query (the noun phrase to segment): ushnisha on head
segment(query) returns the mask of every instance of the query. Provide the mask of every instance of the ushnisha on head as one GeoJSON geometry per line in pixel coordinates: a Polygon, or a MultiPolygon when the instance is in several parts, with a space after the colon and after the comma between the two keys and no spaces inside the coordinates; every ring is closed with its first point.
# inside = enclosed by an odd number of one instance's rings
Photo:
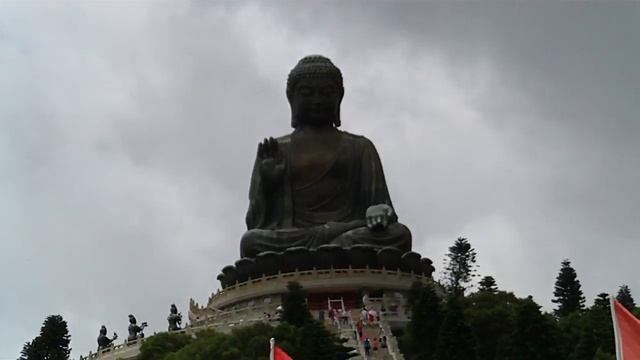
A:
{"type": "Polygon", "coordinates": [[[310,83],[319,87],[328,84],[332,85],[334,94],[329,94],[333,98],[328,100],[326,92],[321,95],[325,95],[325,102],[329,100],[333,100],[331,105],[333,114],[331,113],[333,126],[338,127],[340,126],[339,106],[344,94],[343,78],[340,70],[328,58],[321,55],[310,55],[302,58],[290,72],[287,80],[286,95],[292,109],[292,127],[297,129],[302,119],[297,118],[303,114],[299,114],[300,108],[296,102],[298,96],[296,87],[302,82],[310,83]]]}
{"type": "Polygon", "coordinates": [[[105,325],[102,325],[100,329],[100,333],[101,335],[105,335],[107,334],[107,330],[105,325]]]}
{"type": "Polygon", "coordinates": [[[130,314],[128,315],[129,321],[132,324],[136,324],[137,322],[136,317],[135,319],[134,315],[130,314]]]}

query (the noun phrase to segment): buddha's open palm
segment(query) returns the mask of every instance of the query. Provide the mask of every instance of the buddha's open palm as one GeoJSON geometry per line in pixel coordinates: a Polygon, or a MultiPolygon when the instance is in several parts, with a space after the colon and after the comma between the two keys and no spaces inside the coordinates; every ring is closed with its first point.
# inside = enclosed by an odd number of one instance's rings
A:
{"type": "Polygon", "coordinates": [[[390,222],[390,220],[393,214],[393,209],[389,205],[385,204],[371,205],[366,211],[366,219],[367,227],[373,230],[381,230],[386,229],[390,222]]]}
{"type": "Polygon", "coordinates": [[[272,185],[278,182],[283,176],[285,167],[284,160],[279,156],[278,144],[277,140],[271,137],[258,144],[258,149],[257,156],[260,163],[260,173],[262,178],[265,179],[267,184],[272,185]]]}

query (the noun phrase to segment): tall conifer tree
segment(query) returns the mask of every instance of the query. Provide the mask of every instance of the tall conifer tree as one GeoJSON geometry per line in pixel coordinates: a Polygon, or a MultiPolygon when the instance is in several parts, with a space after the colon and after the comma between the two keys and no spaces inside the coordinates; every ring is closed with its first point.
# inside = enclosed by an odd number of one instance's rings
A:
{"type": "Polygon", "coordinates": [[[477,253],[466,238],[460,237],[455,241],[453,246],[449,247],[448,252],[446,255],[444,270],[444,277],[443,281],[449,292],[456,296],[463,296],[466,289],[468,289],[473,278],[477,276],[476,271],[477,266],[476,261],[477,253]]]}
{"type": "Polygon", "coordinates": [[[482,278],[483,279],[479,282],[479,286],[478,290],[481,291],[485,291],[493,293],[497,292],[498,288],[495,279],[491,276],[486,276],[482,278]]]}
{"type": "Polygon", "coordinates": [[[582,292],[580,282],[577,278],[577,274],[575,270],[571,265],[570,260],[566,259],[561,262],[561,268],[559,274],[556,279],[554,293],[555,298],[551,301],[558,304],[558,308],[553,311],[557,316],[562,317],[581,310],[584,308],[585,299],[582,292]]]}
{"type": "Polygon", "coordinates": [[[618,292],[616,298],[625,308],[631,312],[633,312],[634,309],[636,305],[630,289],[627,285],[621,285],[618,292]]]}
{"type": "Polygon", "coordinates": [[[40,333],[33,341],[25,344],[21,353],[19,360],[68,360],[69,358],[71,349],[69,348],[70,340],[67,324],[60,315],[51,315],[46,318],[41,328],[40,333]]]}

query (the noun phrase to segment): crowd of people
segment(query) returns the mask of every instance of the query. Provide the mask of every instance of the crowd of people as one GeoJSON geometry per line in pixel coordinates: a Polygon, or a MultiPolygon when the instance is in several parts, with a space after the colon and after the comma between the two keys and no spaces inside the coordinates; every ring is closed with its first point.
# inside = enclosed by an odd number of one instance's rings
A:
{"type": "Polygon", "coordinates": [[[387,349],[387,337],[380,321],[380,316],[376,310],[372,309],[368,309],[364,305],[360,313],[360,318],[356,324],[356,331],[359,339],[363,344],[366,356],[369,356],[381,349],[387,349]],[[368,334],[365,327],[375,327],[377,330],[377,334],[373,338],[369,337],[373,334],[368,334]]]}
{"type": "MultiPolygon", "coordinates": [[[[355,331],[354,335],[363,346],[367,356],[372,356],[379,350],[383,351],[387,349],[387,336],[383,327],[380,321],[380,314],[373,308],[369,309],[364,305],[360,311],[359,319],[355,323],[355,331]]],[[[328,319],[325,318],[325,310],[320,310],[318,314],[318,318],[323,324],[327,320],[338,329],[345,327],[350,327],[350,322],[351,318],[348,310],[340,308],[336,308],[330,307],[327,312],[328,319]]]]}

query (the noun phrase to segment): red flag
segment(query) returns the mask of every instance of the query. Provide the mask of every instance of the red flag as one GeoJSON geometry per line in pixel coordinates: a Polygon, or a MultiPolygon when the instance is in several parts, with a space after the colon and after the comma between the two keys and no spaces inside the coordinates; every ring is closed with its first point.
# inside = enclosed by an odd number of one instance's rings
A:
{"type": "Polygon", "coordinates": [[[640,360],[640,321],[619,302],[612,297],[611,298],[611,307],[614,329],[616,344],[616,354],[618,360],[640,360]]]}
{"type": "Polygon", "coordinates": [[[274,348],[274,360],[293,360],[287,353],[280,348],[276,346],[274,348]]]}
{"type": "Polygon", "coordinates": [[[270,341],[270,360],[293,360],[285,351],[275,345],[275,339],[271,338],[270,341]]]}

